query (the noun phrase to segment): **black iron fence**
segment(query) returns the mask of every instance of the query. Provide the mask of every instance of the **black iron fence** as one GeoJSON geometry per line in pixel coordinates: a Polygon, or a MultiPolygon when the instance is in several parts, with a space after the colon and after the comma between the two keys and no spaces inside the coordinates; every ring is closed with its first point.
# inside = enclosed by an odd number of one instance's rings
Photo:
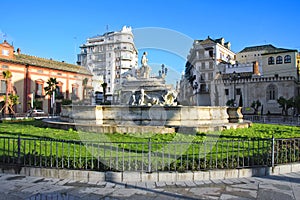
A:
{"type": "Polygon", "coordinates": [[[287,116],[277,115],[279,116],[273,115],[245,115],[242,117],[246,120],[249,120],[253,122],[261,123],[276,124],[297,125],[300,126],[300,116],[287,116]]]}
{"type": "Polygon", "coordinates": [[[152,142],[150,138],[147,142],[106,142],[59,140],[38,138],[6,137],[0,136],[0,163],[21,166],[39,167],[69,169],[80,169],[102,171],[143,171],[147,172],[160,171],[175,171],[198,170],[220,169],[241,168],[260,166],[273,166],[280,164],[300,161],[299,155],[300,145],[300,138],[284,139],[273,139],[233,140],[222,140],[195,142],[178,142],[174,141],[166,142],[152,142]]]}

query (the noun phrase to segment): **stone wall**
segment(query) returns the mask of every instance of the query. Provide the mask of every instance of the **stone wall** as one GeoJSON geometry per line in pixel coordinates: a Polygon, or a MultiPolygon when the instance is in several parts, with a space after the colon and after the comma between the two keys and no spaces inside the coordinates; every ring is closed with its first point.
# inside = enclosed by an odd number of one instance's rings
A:
{"type": "Polygon", "coordinates": [[[227,107],[210,107],[188,106],[172,106],[168,107],[156,106],[149,107],[149,106],[119,106],[63,106],[61,114],[61,120],[65,122],[72,122],[81,124],[112,125],[128,125],[159,126],[194,127],[206,125],[219,125],[228,123],[227,107]]]}

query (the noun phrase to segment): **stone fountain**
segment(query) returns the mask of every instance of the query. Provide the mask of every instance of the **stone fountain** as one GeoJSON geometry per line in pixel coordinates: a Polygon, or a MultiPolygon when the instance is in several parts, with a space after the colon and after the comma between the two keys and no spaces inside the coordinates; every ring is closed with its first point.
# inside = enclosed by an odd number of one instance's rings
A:
{"type": "Polygon", "coordinates": [[[163,133],[186,132],[190,133],[195,132],[203,132],[227,129],[227,128],[246,127],[250,126],[250,122],[243,121],[243,115],[237,110],[228,112],[228,107],[212,106],[183,106],[177,105],[177,92],[173,90],[163,82],[163,76],[155,77],[151,79],[149,75],[150,68],[147,63],[146,53],[143,54],[142,61],[142,65],[140,69],[136,70],[138,75],[132,78],[132,71],[126,74],[131,74],[131,78],[126,79],[124,86],[121,91],[121,97],[123,94],[123,100],[120,105],[79,105],[63,106],[59,121],[45,121],[49,126],[68,129],[71,128],[100,133],[163,133]],[[129,91],[127,85],[131,85],[138,83],[140,84],[134,86],[136,90],[129,91]]]}

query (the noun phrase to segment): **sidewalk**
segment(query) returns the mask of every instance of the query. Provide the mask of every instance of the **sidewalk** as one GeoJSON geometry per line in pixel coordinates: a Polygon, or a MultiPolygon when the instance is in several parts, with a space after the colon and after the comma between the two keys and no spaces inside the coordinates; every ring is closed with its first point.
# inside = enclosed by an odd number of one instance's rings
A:
{"type": "Polygon", "coordinates": [[[72,200],[79,199],[103,199],[107,200],[114,199],[138,199],[147,200],[153,199],[157,200],[162,199],[240,199],[258,199],[265,200],[269,199],[280,200],[296,200],[300,200],[300,172],[282,175],[261,177],[256,177],[237,179],[216,180],[198,181],[194,182],[190,181],[180,182],[136,182],[124,184],[125,183],[99,182],[81,182],[64,179],[55,179],[39,177],[34,177],[11,174],[4,174],[0,173],[0,200],[23,199],[50,199],[57,200],[68,199],[72,200]]]}

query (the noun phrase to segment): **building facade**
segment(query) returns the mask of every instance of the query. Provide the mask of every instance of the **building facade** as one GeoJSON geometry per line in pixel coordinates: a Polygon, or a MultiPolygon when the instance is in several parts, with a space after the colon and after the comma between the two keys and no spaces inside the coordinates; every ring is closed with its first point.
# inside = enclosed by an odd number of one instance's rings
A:
{"type": "Polygon", "coordinates": [[[134,43],[134,38],[132,32],[131,27],[124,26],[121,31],[112,32],[108,32],[102,35],[94,37],[88,38],[86,43],[80,46],[81,52],[78,56],[78,64],[84,66],[88,69],[93,73],[93,86],[95,91],[103,92],[103,88],[101,86],[102,83],[107,83],[106,94],[108,100],[112,100],[114,93],[118,93],[119,87],[122,81],[122,74],[135,67],[137,67],[138,63],[138,53],[134,43]]]}
{"type": "Polygon", "coordinates": [[[230,50],[231,45],[230,42],[225,42],[224,38],[217,39],[213,39],[209,37],[204,40],[195,40],[187,58],[187,61],[185,69],[185,78],[182,80],[181,85],[182,91],[179,98],[179,102],[184,102],[184,104],[195,105],[210,105],[212,100],[210,94],[215,92],[213,92],[215,88],[211,87],[211,83],[215,78],[218,74],[219,70],[217,66],[220,63],[226,62],[231,63],[235,58],[235,53],[230,50]]]}
{"type": "MultiPolygon", "coordinates": [[[[200,105],[212,105],[219,106],[230,105],[230,101],[235,106],[242,106],[245,112],[251,110],[251,104],[255,101],[260,101],[262,105],[259,112],[263,114],[269,113],[274,114],[280,114],[282,110],[279,106],[277,100],[281,97],[288,99],[296,97],[300,95],[299,72],[299,55],[297,50],[280,48],[275,47],[272,45],[262,45],[260,46],[253,46],[244,48],[243,50],[236,54],[232,52],[230,60],[220,59],[216,64],[215,74],[211,77],[210,82],[204,82],[208,77],[197,79],[201,75],[207,71],[197,66],[197,62],[189,56],[186,66],[186,70],[180,85],[180,95],[181,99],[189,99],[189,104],[200,105]],[[208,84],[207,94],[203,94],[201,86],[203,83],[208,84]],[[196,96],[198,92],[198,101],[194,101],[192,97],[196,96]],[[200,87],[194,87],[200,84],[200,87]]],[[[189,55],[197,54],[197,49],[193,46],[189,55]]]]}
{"type": "Polygon", "coordinates": [[[59,113],[59,106],[62,100],[62,99],[83,100],[84,98],[88,98],[87,93],[87,88],[91,88],[92,74],[82,66],[74,65],[63,62],[55,61],[51,59],[46,59],[28,55],[22,54],[20,49],[14,50],[14,47],[5,41],[0,46],[0,60],[1,84],[0,88],[1,88],[0,95],[5,95],[6,89],[6,81],[2,75],[2,71],[8,70],[12,73],[11,82],[11,88],[13,89],[8,92],[18,95],[20,104],[15,107],[15,112],[19,113],[23,113],[30,109],[33,101],[39,101],[42,109],[46,112],[50,113],[50,97],[45,94],[44,86],[45,88],[49,78],[54,78],[58,81],[57,90],[58,96],[57,94],[56,104],[57,108],[55,112],[59,113]],[[84,79],[86,80],[86,84],[82,84],[84,79]]]}

